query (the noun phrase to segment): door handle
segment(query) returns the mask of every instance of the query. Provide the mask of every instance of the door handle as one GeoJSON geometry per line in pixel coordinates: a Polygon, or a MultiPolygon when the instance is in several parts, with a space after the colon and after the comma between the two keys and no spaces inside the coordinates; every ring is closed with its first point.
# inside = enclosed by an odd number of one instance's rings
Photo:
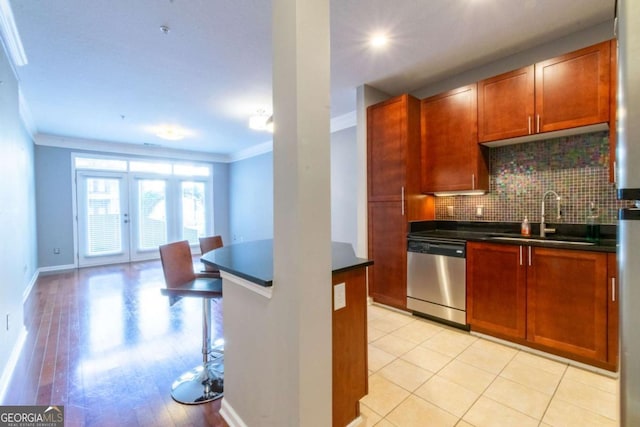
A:
{"type": "Polygon", "coordinates": [[[612,276],[611,281],[612,300],[612,302],[615,302],[616,300],[616,278],[612,276]]]}

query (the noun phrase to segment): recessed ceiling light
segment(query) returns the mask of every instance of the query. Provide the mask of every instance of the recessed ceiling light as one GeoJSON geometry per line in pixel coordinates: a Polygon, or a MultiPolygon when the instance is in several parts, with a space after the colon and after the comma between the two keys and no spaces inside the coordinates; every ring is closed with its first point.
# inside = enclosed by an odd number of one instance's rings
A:
{"type": "Polygon", "coordinates": [[[375,48],[379,48],[383,47],[387,45],[389,40],[388,36],[386,34],[378,33],[380,34],[373,35],[370,40],[370,42],[371,46],[375,48]]]}

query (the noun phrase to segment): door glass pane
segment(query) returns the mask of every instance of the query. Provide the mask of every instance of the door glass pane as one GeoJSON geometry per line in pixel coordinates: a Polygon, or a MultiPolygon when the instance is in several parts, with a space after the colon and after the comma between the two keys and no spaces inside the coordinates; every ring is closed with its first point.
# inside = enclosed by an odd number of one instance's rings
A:
{"type": "Polygon", "coordinates": [[[202,182],[195,182],[183,181],[181,186],[182,200],[182,238],[187,240],[193,244],[198,243],[198,237],[204,236],[206,231],[205,198],[205,184],[202,182]]]}
{"type": "Polygon", "coordinates": [[[138,240],[139,250],[146,250],[157,249],[159,245],[167,243],[166,184],[165,180],[138,180],[138,201],[139,207],[138,240]]]}
{"type": "Polygon", "coordinates": [[[117,253],[122,251],[121,228],[120,183],[120,179],[96,178],[87,178],[87,256],[96,256],[117,253]]]}

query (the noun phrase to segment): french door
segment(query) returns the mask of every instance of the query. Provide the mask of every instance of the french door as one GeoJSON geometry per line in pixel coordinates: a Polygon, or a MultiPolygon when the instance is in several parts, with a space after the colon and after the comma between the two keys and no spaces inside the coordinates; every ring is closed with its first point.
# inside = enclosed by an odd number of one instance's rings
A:
{"type": "Polygon", "coordinates": [[[78,236],[78,266],[86,266],[130,261],[128,198],[128,183],[126,174],[117,172],[83,172],[77,171],[76,181],[78,236]]]}
{"type": "Polygon", "coordinates": [[[203,180],[130,173],[90,171],[77,171],[78,253],[78,263],[80,267],[142,260],[158,258],[158,247],[170,241],[186,239],[194,246],[198,244],[198,238],[207,234],[209,228],[207,219],[210,214],[206,208],[208,196],[207,182],[203,180]]]}

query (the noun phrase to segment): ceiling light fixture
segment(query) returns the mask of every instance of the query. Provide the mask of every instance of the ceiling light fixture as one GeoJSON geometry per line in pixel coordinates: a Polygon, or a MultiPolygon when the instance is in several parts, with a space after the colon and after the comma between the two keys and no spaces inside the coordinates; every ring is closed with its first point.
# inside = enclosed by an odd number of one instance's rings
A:
{"type": "Polygon", "coordinates": [[[175,141],[181,140],[185,138],[189,133],[183,129],[174,126],[166,125],[162,125],[164,126],[159,126],[154,129],[154,134],[158,137],[166,140],[175,141]]]}
{"type": "Polygon", "coordinates": [[[380,33],[375,35],[371,37],[370,42],[371,46],[375,48],[380,48],[385,46],[388,44],[389,38],[384,34],[380,33]]]}
{"type": "Polygon", "coordinates": [[[264,109],[260,109],[254,115],[250,116],[249,121],[249,128],[255,130],[265,130],[273,132],[273,116],[268,114],[264,109]]]}

